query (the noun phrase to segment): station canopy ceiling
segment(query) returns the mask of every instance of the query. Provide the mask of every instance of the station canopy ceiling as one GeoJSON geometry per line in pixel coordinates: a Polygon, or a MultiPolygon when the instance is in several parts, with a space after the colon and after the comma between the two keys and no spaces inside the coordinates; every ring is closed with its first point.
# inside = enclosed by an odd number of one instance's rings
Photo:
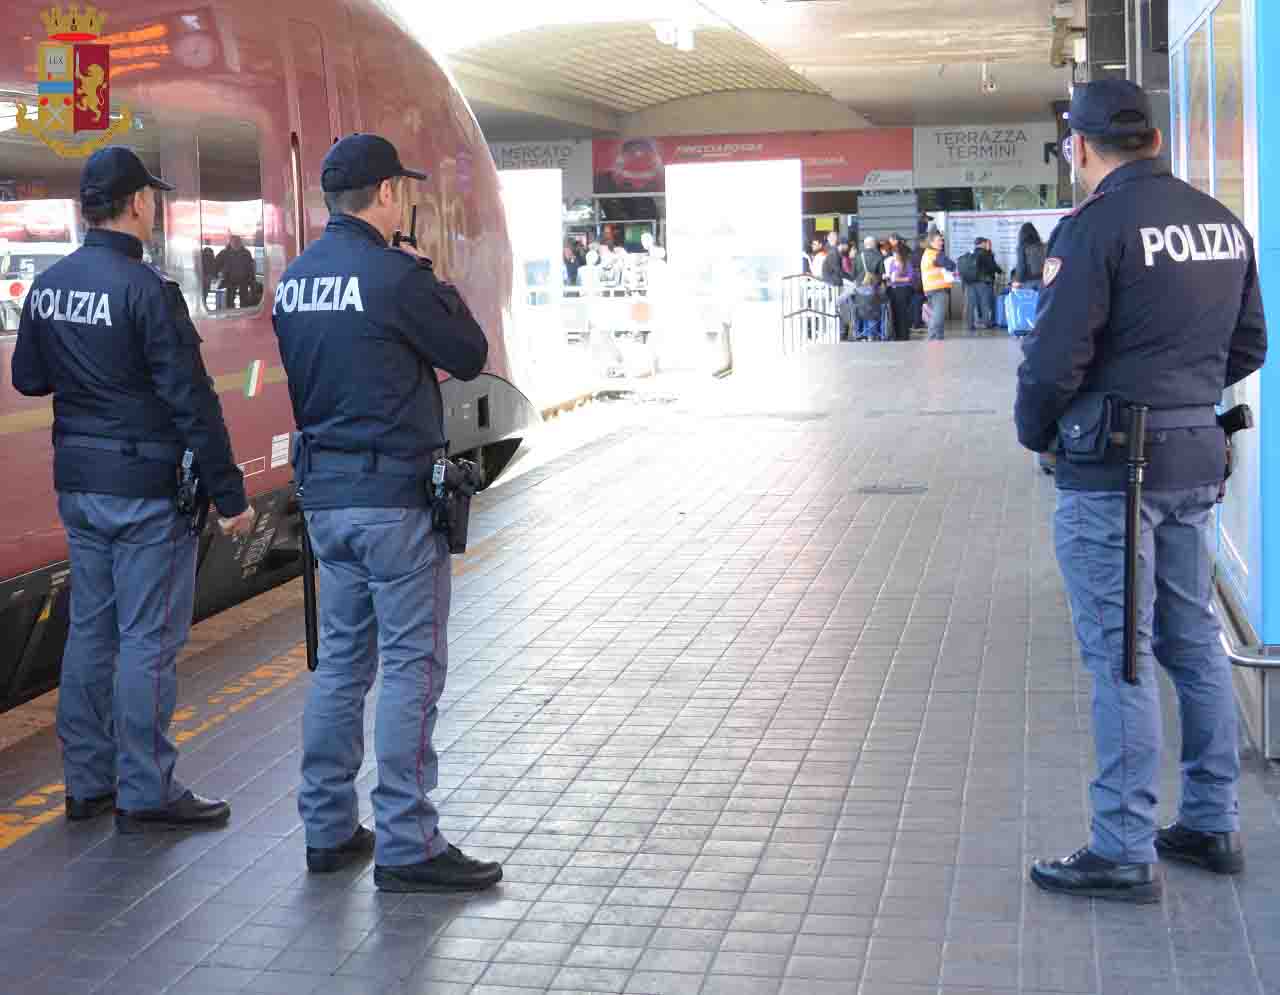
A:
{"type": "Polygon", "coordinates": [[[681,99],[728,91],[766,90],[829,96],[872,125],[953,124],[1019,121],[1045,115],[1049,102],[1066,95],[1069,71],[1049,66],[1056,0],[639,0],[602,12],[575,0],[472,0],[466,17],[426,17],[431,5],[399,0],[400,14],[451,67],[491,138],[545,138],[608,133],[624,129],[627,115],[681,99]],[[982,88],[984,66],[995,92],[982,88]],[[685,47],[668,43],[678,29],[685,47]]]}

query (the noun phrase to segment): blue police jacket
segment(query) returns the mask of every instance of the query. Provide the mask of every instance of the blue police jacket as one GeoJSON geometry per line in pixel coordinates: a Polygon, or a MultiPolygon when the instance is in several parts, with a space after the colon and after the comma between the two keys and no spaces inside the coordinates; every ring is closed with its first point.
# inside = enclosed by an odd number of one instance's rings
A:
{"type": "MultiPolygon", "coordinates": [[[[1035,327],[1023,342],[1024,360],[1019,369],[1015,419],[1019,441],[1032,451],[1047,452],[1056,437],[1058,420],[1081,393],[1109,394],[1119,404],[1145,404],[1153,410],[1216,405],[1225,389],[1261,367],[1266,355],[1266,329],[1252,237],[1236,216],[1218,201],[1173,176],[1155,160],[1124,164],[1105,178],[1091,197],[1060,222],[1050,239],[1035,327]]],[[[1160,434],[1163,442],[1148,447],[1147,486],[1157,489],[1187,488],[1222,482],[1225,465],[1225,437],[1219,427],[1177,428],[1160,434]]],[[[1124,490],[1126,477],[1124,448],[1112,445],[1100,463],[1074,463],[1058,458],[1055,474],[1059,488],[1080,490],[1124,490]]]]}
{"type": "Polygon", "coordinates": [[[437,368],[463,381],[478,377],[487,359],[488,340],[455,289],[435,277],[428,260],[415,258],[391,246],[374,227],[351,215],[334,215],[322,235],[288,267],[275,291],[272,316],[288,383],[301,444],[294,449],[295,471],[307,510],[350,507],[419,507],[428,503],[426,483],[433,455],[446,445],[437,368]],[[364,458],[352,467],[350,453],[364,458]]]}
{"type": "Polygon", "coordinates": [[[12,379],[16,390],[27,396],[53,395],[54,481],[57,491],[102,493],[130,497],[161,498],[176,495],[178,466],[184,448],[192,449],[211,498],[222,516],[233,517],[248,508],[242,475],[235,462],[221,406],[201,356],[198,336],[178,285],[143,260],[142,242],[129,234],[96,228],[88,230],[83,245],[36,278],[25,301],[12,362],[12,379]]]}

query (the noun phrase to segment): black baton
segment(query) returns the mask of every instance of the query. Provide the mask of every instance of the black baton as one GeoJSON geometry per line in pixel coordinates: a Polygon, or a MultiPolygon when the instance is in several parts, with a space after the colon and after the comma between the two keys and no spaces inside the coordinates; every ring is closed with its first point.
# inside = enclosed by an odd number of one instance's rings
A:
{"type": "Polygon", "coordinates": [[[1147,464],[1145,455],[1147,407],[1142,405],[1131,405],[1128,432],[1125,544],[1124,608],[1124,680],[1131,685],[1139,684],[1137,668],[1138,603],[1138,556],[1141,531],[1142,488],[1147,464]]]}
{"type": "Polygon", "coordinates": [[[304,620],[306,647],[306,660],[309,671],[315,671],[318,663],[318,634],[316,564],[304,513],[300,518],[300,542],[302,566],[304,620]]]}

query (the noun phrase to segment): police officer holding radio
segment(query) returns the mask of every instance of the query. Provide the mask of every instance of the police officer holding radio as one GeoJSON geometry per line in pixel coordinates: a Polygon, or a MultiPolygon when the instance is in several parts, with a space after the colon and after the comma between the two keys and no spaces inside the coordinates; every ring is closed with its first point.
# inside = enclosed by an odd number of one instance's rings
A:
{"type": "Polygon", "coordinates": [[[198,797],[173,776],[177,750],[166,734],[176,700],[176,656],[188,636],[193,610],[197,541],[193,521],[201,522],[211,495],[227,533],[248,534],[254,521],[218,399],[200,355],[199,340],[178,285],[143,261],[143,243],[152,236],[159,192],[174,188],[151,174],[131,150],[112,146],[94,153],[84,166],[80,187],[81,211],[88,228],[83,245],[35,279],[25,304],[12,361],[12,383],[25,396],[53,396],[54,482],[68,541],[71,569],[71,620],[62,666],[56,728],[63,748],[68,819],[89,819],[116,809],[116,827],[123,833],[221,826],[230,816],[228,803],[198,797]],[[184,450],[189,473],[186,508],[177,507],[184,450]],[[198,489],[191,474],[197,465],[204,486],[198,489]]]}
{"type": "Polygon", "coordinates": [[[501,865],[470,859],[443,837],[428,793],[436,786],[438,764],[432,737],[447,670],[447,623],[452,578],[445,536],[434,529],[428,491],[433,460],[446,443],[437,368],[465,381],[477,377],[487,358],[487,339],[456,291],[435,277],[430,262],[397,237],[411,181],[427,175],[404,167],[393,144],[373,134],[355,134],[336,142],[323,161],[322,186],[331,217],[322,236],[288,267],[276,289],[272,311],[298,428],[293,459],[310,541],[319,569],[320,646],[304,714],[302,772],[299,808],[306,830],[308,868],[315,873],[336,870],[375,852],[375,885],[389,891],[485,889],[501,880],[501,865]],[[377,835],[360,826],[355,780],[362,763],[364,703],[380,659],[384,674],[376,720],[377,784],[371,795],[377,835]]]}
{"type": "Polygon", "coordinates": [[[1266,355],[1266,333],[1253,244],[1243,224],[1219,202],[1172,176],[1157,159],[1162,141],[1145,91],[1125,80],[1106,80],[1076,87],[1069,113],[1074,168],[1091,196],[1059,224],[1050,242],[1035,330],[1024,341],[1015,414],[1020,443],[1038,453],[1058,444],[1056,546],[1084,663],[1093,677],[1093,726],[1099,771],[1090,788],[1092,819],[1089,844],[1067,858],[1034,862],[1030,878],[1045,890],[1143,903],[1159,901],[1163,890],[1157,857],[1193,863],[1220,874],[1243,869],[1236,788],[1239,771],[1236,713],[1230,668],[1210,605],[1214,509],[1224,477],[1227,441],[1214,409],[1224,390],[1260,368],[1266,355]],[[1126,464],[1127,431],[1145,407],[1147,468],[1137,533],[1136,684],[1124,675],[1126,464]],[[1154,662],[1159,662],[1176,686],[1182,725],[1182,791],[1177,822],[1158,831],[1155,824],[1161,755],[1161,714],[1154,662]]]}

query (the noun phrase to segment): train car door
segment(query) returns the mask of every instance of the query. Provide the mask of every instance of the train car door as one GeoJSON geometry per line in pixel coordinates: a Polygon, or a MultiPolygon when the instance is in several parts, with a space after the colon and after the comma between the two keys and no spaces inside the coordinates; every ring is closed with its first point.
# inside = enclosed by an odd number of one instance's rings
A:
{"type": "Polygon", "coordinates": [[[290,20],[288,26],[293,83],[293,119],[296,127],[293,135],[294,179],[298,186],[294,201],[302,217],[293,219],[302,238],[296,243],[299,249],[319,235],[328,219],[320,184],[321,164],[324,156],[339,133],[331,109],[329,73],[326,66],[324,46],[319,28],[307,22],[290,20]]]}

